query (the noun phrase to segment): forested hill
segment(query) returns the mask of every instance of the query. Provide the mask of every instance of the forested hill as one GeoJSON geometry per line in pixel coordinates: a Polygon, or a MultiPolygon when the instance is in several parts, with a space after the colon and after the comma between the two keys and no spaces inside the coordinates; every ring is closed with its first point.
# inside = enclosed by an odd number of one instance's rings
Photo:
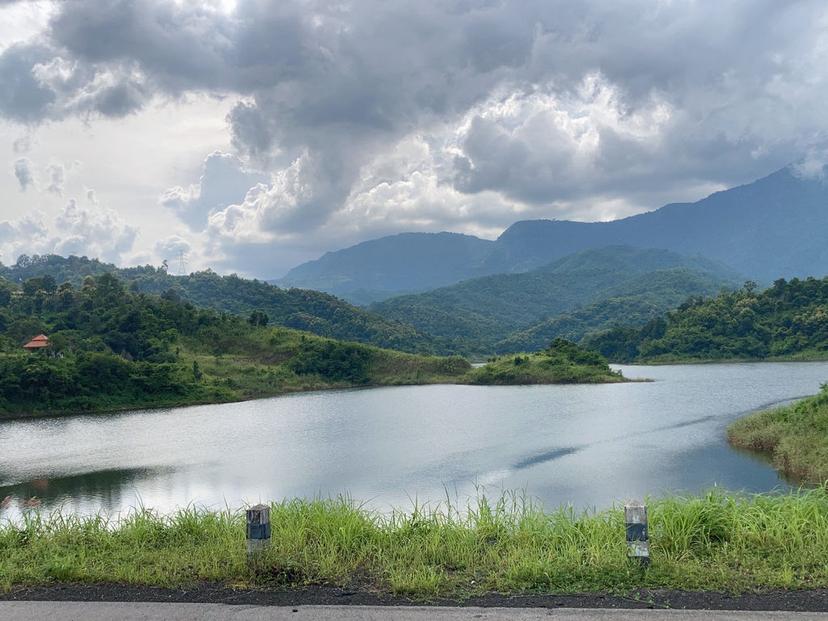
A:
{"type": "Polygon", "coordinates": [[[674,308],[690,297],[716,294],[721,288],[735,288],[737,279],[721,277],[711,273],[684,268],[673,268],[653,271],[623,282],[624,293],[611,292],[597,301],[535,323],[511,333],[495,345],[495,352],[533,351],[545,346],[550,339],[560,337],[579,342],[590,335],[622,324],[628,326],[640,326],[674,308]]]}
{"type": "Polygon", "coordinates": [[[124,280],[133,291],[161,294],[191,302],[196,305],[246,316],[255,311],[266,313],[269,323],[311,332],[323,336],[372,344],[377,346],[412,352],[435,353],[445,349],[432,338],[418,332],[412,326],[386,319],[330,295],[316,291],[297,289],[282,289],[261,281],[244,279],[234,275],[222,277],[211,271],[198,272],[185,276],[170,275],[166,270],[148,266],[121,269],[94,259],[72,256],[66,258],[54,255],[32,256],[23,255],[14,266],[0,266],[0,275],[11,282],[21,282],[34,277],[49,276],[58,284],[66,282],[79,286],[85,277],[111,273],[124,280]]]}
{"type": "Polygon", "coordinates": [[[733,271],[702,258],[684,257],[668,251],[617,246],[581,252],[527,273],[487,276],[420,294],[397,297],[372,305],[370,309],[388,318],[412,324],[420,330],[437,336],[454,339],[458,350],[474,353],[528,351],[540,349],[559,335],[576,341],[589,332],[624,322],[643,323],[677,305],[691,295],[713,294],[740,281],[733,271]]]}
{"type": "Polygon", "coordinates": [[[287,328],[267,326],[259,310],[247,318],[194,306],[171,295],[159,296],[132,291],[111,272],[85,277],[81,285],[57,284],[51,276],[34,277],[17,284],[0,278],[0,417],[104,411],[230,401],[276,395],[287,392],[364,386],[445,383],[502,384],[597,382],[624,382],[620,374],[612,371],[603,357],[566,341],[557,341],[541,353],[496,360],[475,370],[465,358],[418,355],[330,339],[287,328]]]}
{"type": "Polygon", "coordinates": [[[755,283],[748,283],[738,291],[724,292],[711,299],[696,298],[683,303],[679,308],[651,321],[642,328],[616,328],[588,339],[585,344],[616,362],[690,360],[757,359],[773,357],[788,358],[828,358],[828,277],[776,281],[770,288],[757,293],[755,283]]]}
{"type": "Polygon", "coordinates": [[[776,278],[828,273],[828,244],[824,243],[828,228],[828,181],[821,177],[804,178],[795,167],[787,167],[754,182],[719,192],[695,202],[670,204],[650,212],[610,222],[581,222],[546,220],[521,221],[511,225],[495,242],[460,236],[419,234],[405,237],[404,254],[396,242],[403,236],[382,238],[330,253],[322,259],[294,268],[285,279],[295,286],[309,286],[335,292],[361,303],[365,300],[351,293],[381,284],[387,298],[394,291],[422,291],[485,275],[528,271],[570,254],[587,249],[615,245],[664,248],[684,255],[701,255],[723,262],[746,276],[768,284],[776,278]],[[415,284],[408,276],[415,265],[419,275],[415,284]],[[434,245],[440,243],[439,255],[434,254],[434,245]]]}
{"type": "Polygon", "coordinates": [[[337,387],[461,380],[472,368],[465,359],[424,356],[381,349],[363,344],[337,341],[281,327],[267,327],[255,313],[250,319],[206,309],[171,298],[131,292],[126,284],[110,273],[86,277],[78,287],[67,283],[56,286],[52,276],[31,278],[18,285],[0,278],[0,415],[75,412],[237,400],[296,391],[337,387]],[[45,334],[51,345],[29,353],[20,346],[39,334],[45,334]]]}

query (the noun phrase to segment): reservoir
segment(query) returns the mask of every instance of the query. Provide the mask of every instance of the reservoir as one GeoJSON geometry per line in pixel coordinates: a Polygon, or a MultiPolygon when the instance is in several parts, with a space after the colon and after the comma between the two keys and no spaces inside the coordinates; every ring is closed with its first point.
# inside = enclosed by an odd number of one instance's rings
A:
{"type": "Polygon", "coordinates": [[[598,385],[495,387],[440,385],[309,393],[248,402],[118,414],[0,421],[0,517],[16,519],[27,503],[82,515],[103,511],[114,515],[140,505],[164,512],[188,505],[218,509],[294,497],[325,497],[345,494],[376,509],[410,509],[413,504],[450,502],[462,505],[482,491],[491,498],[514,489],[552,509],[567,504],[579,509],[605,507],[628,498],[703,491],[717,485],[730,490],[760,491],[783,490],[789,486],[764,459],[729,448],[724,434],[727,424],[748,412],[816,393],[828,377],[828,362],[639,366],[619,366],[628,378],[650,378],[652,382],[598,385]]]}

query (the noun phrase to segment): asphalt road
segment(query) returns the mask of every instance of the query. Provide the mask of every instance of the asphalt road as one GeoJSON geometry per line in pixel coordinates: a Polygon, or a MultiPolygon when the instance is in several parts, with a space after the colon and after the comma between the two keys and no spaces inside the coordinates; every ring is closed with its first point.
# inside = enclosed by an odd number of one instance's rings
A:
{"type": "Polygon", "coordinates": [[[572,621],[705,621],[713,619],[731,621],[763,620],[828,621],[828,613],[761,612],[751,611],[575,609],[501,608],[320,606],[303,606],[293,607],[182,603],[59,602],[8,601],[0,603],[0,618],[4,621],[30,621],[44,619],[59,621],[109,621],[115,619],[126,621],[184,621],[195,620],[216,621],[221,620],[244,621],[373,621],[386,620],[411,621],[490,621],[501,620],[520,621],[549,620],[572,621]]]}

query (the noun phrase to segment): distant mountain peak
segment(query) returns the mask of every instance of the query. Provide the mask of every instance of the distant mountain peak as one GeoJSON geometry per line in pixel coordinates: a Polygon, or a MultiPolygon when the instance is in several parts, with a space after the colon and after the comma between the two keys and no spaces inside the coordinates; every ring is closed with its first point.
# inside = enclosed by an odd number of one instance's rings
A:
{"type": "Polygon", "coordinates": [[[815,156],[785,167],[755,181],[711,194],[697,202],[668,204],[658,209],[609,222],[581,222],[551,219],[525,220],[512,223],[494,242],[452,233],[423,233],[381,238],[328,254],[318,260],[297,267],[282,281],[297,286],[318,288],[364,304],[407,292],[423,291],[488,274],[526,272],[582,250],[618,245],[640,248],[661,248],[685,255],[697,255],[732,267],[735,271],[766,283],[780,277],[828,274],[828,194],[828,185],[825,181],[825,165],[815,156]],[[354,300],[353,291],[370,292],[366,299],[354,300]]]}

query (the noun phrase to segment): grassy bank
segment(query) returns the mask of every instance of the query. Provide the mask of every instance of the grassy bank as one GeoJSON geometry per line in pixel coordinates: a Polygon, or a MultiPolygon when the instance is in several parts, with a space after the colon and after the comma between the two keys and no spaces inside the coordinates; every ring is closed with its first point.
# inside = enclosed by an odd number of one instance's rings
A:
{"type": "MultiPolygon", "coordinates": [[[[157,297],[129,290],[109,273],[86,279],[79,290],[67,282],[58,287],[53,279],[35,278],[18,285],[0,280],[0,418],[136,409],[237,401],[311,390],[411,384],[458,383],[493,384],[619,381],[602,358],[564,341],[531,358],[544,364],[529,364],[534,370],[531,377],[496,363],[484,373],[474,370],[464,357],[411,354],[356,342],[336,340],[281,326],[270,326],[268,314],[256,309],[247,318],[198,308],[182,301],[174,290],[157,297]],[[48,345],[32,353],[22,346],[39,333],[48,345]]],[[[525,360],[515,358],[513,367],[525,360]]]]}
{"type": "Polygon", "coordinates": [[[493,506],[482,500],[463,516],[451,510],[421,510],[381,517],[344,500],[286,502],[272,506],[273,540],[258,572],[246,569],[243,514],[239,512],[210,513],[190,509],[165,518],[140,510],[113,526],[101,518],[86,519],[29,513],[22,525],[0,525],[0,587],[68,582],[92,583],[109,582],[176,587],[208,580],[236,586],[346,585],[352,588],[424,597],[443,596],[461,597],[481,593],[624,591],[640,587],[740,591],[771,588],[828,588],[828,493],[822,489],[779,496],[728,496],[717,492],[696,498],[660,500],[650,505],[653,566],[644,572],[626,559],[622,510],[616,509],[584,516],[566,512],[546,513],[517,497],[508,496],[493,506]]]}
{"type": "Polygon", "coordinates": [[[828,481],[828,385],[824,385],[820,394],[789,406],[756,413],[736,421],[728,429],[728,439],[734,446],[761,452],[769,456],[776,467],[789,477],[805,482],[822,484],[828,481]]]}
{"type": "Polygon", "coordinates": [[[132,409],[159,408],[240,401],[306,391],[391,385],[443,383],[462,383],[471,366],[464,358],[413,355],[354,343],[344,343],[282,328],[262,328],[243,334],[227,334],[227,343],[218,343],[212,354],[202,342],[180,338],[170,361],[161,364],[129,361],[115,355],[83,352],[56,359],[17,353],[0,355],[0,419],[32,416],[112,412],[132,409]]]}
{"type": "Polygon", "coordinates": [[[110,353],[80,352],[57,358],[22,353],[0,354],[0,419],[35,416],[116,411],[240,401],[306,391],[381,386],[443,384],[494,384],[589,383],[625,381],[621,375],[612,371],[604,359],[563,340],[544,352],[495,359],[484,367],[474,369],[465,358],[416,355],[361,344],[336,341],[285,328],[246,327],[239,331],[232,322],[223,333],[214,331],[210,338],[181,336],[170,348],[169,363],[133,362],[110,353]]]}

